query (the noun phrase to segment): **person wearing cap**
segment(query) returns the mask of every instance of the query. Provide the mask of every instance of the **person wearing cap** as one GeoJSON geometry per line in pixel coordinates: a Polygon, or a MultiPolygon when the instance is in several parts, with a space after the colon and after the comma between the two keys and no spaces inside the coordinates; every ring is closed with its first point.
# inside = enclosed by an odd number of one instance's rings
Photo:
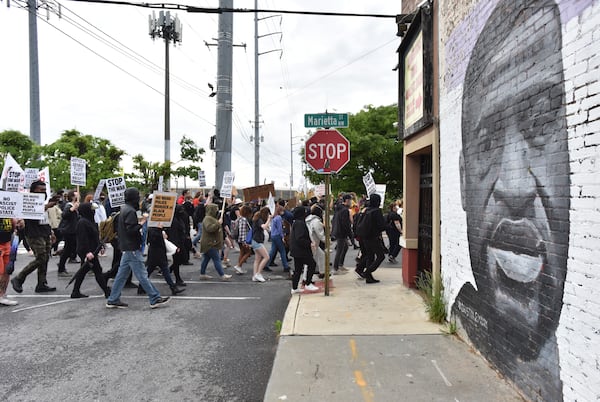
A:
{"type": "Polygon", "coordinates": [[[349,193],[342,196],[342,202],[334,216],[332,223],[332,234],[336,241],[336,252],[333,263],[333,275],[346,273],[348,269],[344,267],[344,262],[348,247],[348,240],[352,235],[351,221],[349,208],[350,208],[352,201],[352,197],[349,193]]]}
{"type": "Polygon", "coordinates": [[[313,254],[313,249],[319,246],[311,240],[309,229],[305,220],[309,210],[307,207],[301,206],[294,209],[293,215],[294,217],[294,222],[291,229],[290,238],[290,249],[291,254],[294,259],[294,271],[292,277],[292,285],[291,294],[301,293],[305,290],[312,291],[316,291],[320,289],[312,283],[312,278],[315,272],[316,264],[313,254]],[[307,266],[307,274],[304,289],[299,288],[300,278],[303,272],[304,266],[307,266]]]}

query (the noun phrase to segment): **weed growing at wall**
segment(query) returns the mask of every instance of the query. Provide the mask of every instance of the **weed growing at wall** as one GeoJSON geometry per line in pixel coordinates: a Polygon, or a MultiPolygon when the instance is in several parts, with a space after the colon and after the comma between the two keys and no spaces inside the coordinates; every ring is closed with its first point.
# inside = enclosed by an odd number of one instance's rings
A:
{"type": "Polygon", "coordinates": [[[437,281],[435,288],[431,272],[425,271],[417,278],[416,283],[418,289],[422,291],[425,299],[426,310],[429,315],[430,320],[437,323],[444,323],[446,318],[446,307],[443,298],[443,286],[441,281],[437,281]]]}

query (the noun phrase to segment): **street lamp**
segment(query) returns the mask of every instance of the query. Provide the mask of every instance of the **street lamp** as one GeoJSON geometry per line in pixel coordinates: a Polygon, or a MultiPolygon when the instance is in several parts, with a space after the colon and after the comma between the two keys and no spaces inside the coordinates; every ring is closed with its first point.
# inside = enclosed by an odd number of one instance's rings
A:
{"type": "Polygon", "coordinates": [[[172,40],[174,45],[182,40],[182,26],[177,16],[171,17],[170,12],[160,11],[157,19],[154,10],[152,14],[149,18],[149,33],[152,39],[160,38],[164,38],[165,44],[165,126],[164,131],[165,141],[164,158],[165,162],[170,161],[170,126],[169,71],[169,42],[172,40]]]}

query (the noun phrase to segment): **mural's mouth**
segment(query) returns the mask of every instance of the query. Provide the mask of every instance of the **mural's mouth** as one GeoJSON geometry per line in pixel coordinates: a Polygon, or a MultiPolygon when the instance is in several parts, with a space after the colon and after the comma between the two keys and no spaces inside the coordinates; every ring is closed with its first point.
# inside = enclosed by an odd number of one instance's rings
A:
{"type": "Polygon", "coordinates": [[[541,234],[529,219],[512,220],[503,218],[494,231],[487,250],[488,260],[493,260],[497,268],[509,279],[522,283],[534,282],[543,269],[546,254],[546,248],[541,234]]]}

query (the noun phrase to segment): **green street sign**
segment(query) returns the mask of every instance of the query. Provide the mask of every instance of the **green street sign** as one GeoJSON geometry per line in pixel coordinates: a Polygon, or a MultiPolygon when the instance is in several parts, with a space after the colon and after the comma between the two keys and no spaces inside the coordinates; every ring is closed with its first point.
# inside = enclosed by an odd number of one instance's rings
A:
{"type": "Polygon", "coordinates": [[[307,128],[321,128],[344,127],[348,127],[348,113],[323,113],[319,114],[304,114],[304,126],[307,128]]]}

